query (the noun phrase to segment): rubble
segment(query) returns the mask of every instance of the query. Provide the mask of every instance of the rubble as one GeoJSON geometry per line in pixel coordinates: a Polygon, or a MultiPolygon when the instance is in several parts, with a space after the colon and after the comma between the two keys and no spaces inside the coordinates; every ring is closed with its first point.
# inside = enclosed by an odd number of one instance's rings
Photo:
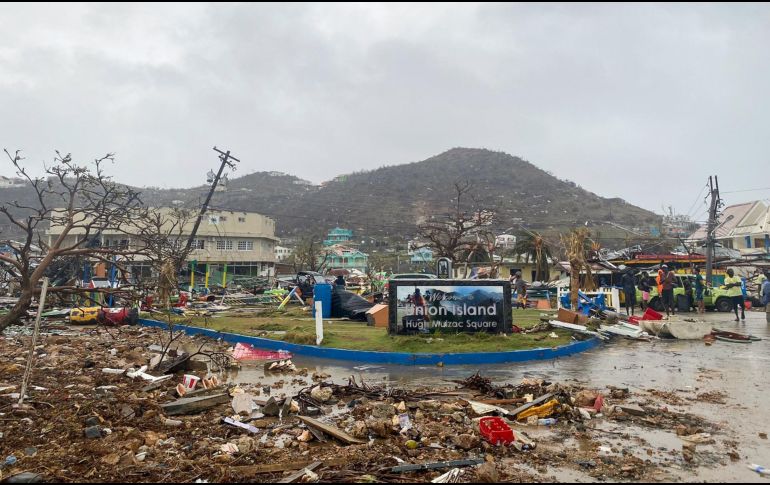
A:
{"type": "MultiPolygon", "coordinates": [[[[628,430],[649,428],[681,438],[682,448],[659,453],[675,452],[681,466],[699,462],[712,441],[720,442],[719,428],[700,417],[649,403],[655,397],[649,392],[616,388],[596,389],[526,378],[519,383],[500,385],[477,373],[456,386],[420,388],[374,385],[351,377],[346,384],[336,383],[316,372],[312,385],[291,392],[274,387],[266,397],[263,382],[234,387],[223,368],[200,374],[199,388],[177,399],[174,389],[182,380],[185,369],[151,386],[141,373],[158,378],[161,371],[141,370],[150,361],[161,330],[125,327],[114,336],[98,332],[70,336],[67,343],[48,343],[31,378],[29,409],[11,410],[8,397],[0,397],[4,415],[3,448],[18,461],[3,468],[2,475],[51,481],[206,481],[211,482],[298,481],[433,481],[437,483],[474,480],[491,482],[547,480],[539,469],[561,467],[604,480],[637,480],[661,469],[660,463],[633,455],[638,442],[623,446],[605,441],[610,431],[621,434],[628,430]],[[495,445],[481,439],[479,420],[482,415],[495,415],[507,422],[516,436],[512,443],[495,445]],[[558,420],[554,426],[535,428],[527,424],[529,418],[558,420]],[[84,368],[86,357],[95,364],[84,368]],[[120,372],[104,373],[101,369],[116,369],[120,372]],[[587,445],[574,446],[577,438],[587,445]],[[603,404],[595,409],[601,395],[603,404]]],[[[12,366],[29,337],[17,336],[0,339],[0,370],[12,366]]],[[[227,344],[184,336],[179,339],[180,352],[168,358],[175,362],[187,346],[189,356],[204,342],[217,352],[227,352],[227,344]]],[[[0,374],[0,387],[14,392],[19,374],[0,374]]],[[[722,455],[728,460],[735,449],[728,446],[722,455]]]]}

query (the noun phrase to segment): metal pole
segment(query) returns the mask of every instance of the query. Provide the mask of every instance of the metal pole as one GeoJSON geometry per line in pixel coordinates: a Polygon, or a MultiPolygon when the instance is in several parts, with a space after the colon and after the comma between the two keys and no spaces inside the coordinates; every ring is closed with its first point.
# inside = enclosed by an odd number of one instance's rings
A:
{"type": "Polygon", "coordinates": [[[33,333],[28,357],[24,375],[23,377],[18,405],[21,406],[28,386],[28,382],[30,377],[36,344],[38,338],[42,312],[44,309],[49,281],[48,277],[44,277],[42,280],[43,284],[33,333]]]}

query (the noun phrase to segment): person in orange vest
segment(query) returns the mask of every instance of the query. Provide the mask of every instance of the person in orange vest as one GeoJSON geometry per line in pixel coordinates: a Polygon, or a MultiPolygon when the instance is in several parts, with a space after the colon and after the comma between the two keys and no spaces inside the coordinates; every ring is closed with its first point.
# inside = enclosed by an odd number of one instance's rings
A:
{"type": "Polygon", "coordinates": [[[657,287],[658,293],[658,297],[662,300],[663,285],[663,281],[665,277],[666,270],[668,269],[667,265],[663,264],[659,268],[657,276],[655,279],[657,287]]]}

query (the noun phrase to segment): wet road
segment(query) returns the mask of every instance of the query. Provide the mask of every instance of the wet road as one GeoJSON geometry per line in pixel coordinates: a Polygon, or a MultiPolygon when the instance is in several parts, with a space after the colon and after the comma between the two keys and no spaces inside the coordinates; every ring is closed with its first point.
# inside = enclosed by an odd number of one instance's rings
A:
{"type": "MultiPolygon", "coordinates": [[[[752,334],[764,339],[750,344],[730,343],[718,341],[708,347],[701,341],[659,340],[651,342],[617,341],[575,356],[555,360],[501,365],[433,367],[380,366],[295,357],[296,366],[330,374],[335,383],[345,383],[347,377],[360,375],[368,382],[407,387],[448,385],[447,380],[462,379],[479,370],[499,384],[518,384],[523,377],[540,378],[554,382],[572,383],[600,389],[610,385],[630,388],[631,392],[652,389],[675,392],[687,402],[687,406],[667,406],[671,410],[692,412],[722,425],[722,429],[715,435],[716,445],[698,448],[701,466],[685,466],[676,450],[681,451],[681,442],[671,432],[637,429],[633,436],[643,438],[638,444],[640,452],[643,446],[660,449],[651,459],[664,465],[668,478],[690,481],[735,481],[769,482],[745,467],[750,462],[770,467],[770,440],[759,438],[759,432],[770,433],[770,327],[766,322],[764,312],[748,312],[746,323],[735,323],[727,313],[707,313],[704,318],[720,329],[752,334]],[[726,392],[725,405],[696,401],[695,395],[713,391],[726,392]],[[732,463],[720,447],[724,440],[737,441],[740,460],[732,463]]],[[[265,378],[261,366],[246,367],[232,377],[236,382],[269,384],[274,378],[265,378]]],[[[592,477],[573,471],[548,470],[548,475],[563,481],[592,481],[592,477]]],[[[615,444],[629,447],[629,443],[608,439],[607,445],[615,444]]],[[[612,430],[615,425],[605,421],[602,427],[612,430]]],[[[281,391],[288,393],[294,390],[288,385],[281,391]]]]}

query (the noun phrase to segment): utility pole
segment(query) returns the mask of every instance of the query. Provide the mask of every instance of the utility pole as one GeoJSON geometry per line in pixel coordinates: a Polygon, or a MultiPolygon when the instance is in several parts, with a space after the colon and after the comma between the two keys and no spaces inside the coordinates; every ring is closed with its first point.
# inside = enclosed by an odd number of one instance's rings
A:
{"type": "MultiPolygon", "coordinates": [[[[193,242],[195,238],[203,216],[207,210],[211,199],[222,175],[225,166],[228,166],[235,171],[235,162],[241,162],[238,159],[230,155],[230,151],[223,152],[215,146],[213,150],[219,153],[219,158],[221,162],[219,169],[214,179],[206,199],[202,206],[189,237],[184,251],[185,259],[189,253],[193,242]]],[[[182,261],[178,262],[181,266],[182,261]]]]}
{"type": "Polygon", "coordinates": [[[711,202],[709,212],[709,216],[707,228],[706,282],[712,284],[712,272],[714,260],[715,242],[716,242],[715,233],[718,221],[718,213],[722,204],[719,193],[718,179],[717,176],[709,176],[709,183],[711,202]]]}

